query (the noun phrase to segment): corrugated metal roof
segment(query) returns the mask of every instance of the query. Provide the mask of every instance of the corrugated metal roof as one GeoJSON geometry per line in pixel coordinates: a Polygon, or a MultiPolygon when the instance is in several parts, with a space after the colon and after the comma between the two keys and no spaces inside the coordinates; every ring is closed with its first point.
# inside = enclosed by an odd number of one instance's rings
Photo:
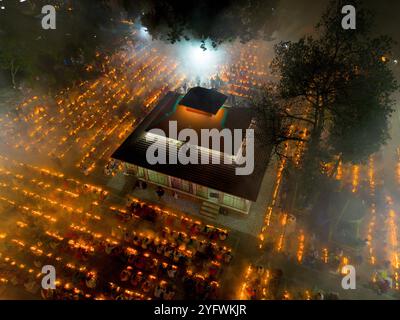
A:
{"type": "MultiPolygon", "coordinates": [[[[221,157],[221,164],[160,164],[152,165],[147,162],[146,157],[147,148],[154,142],[146,141],[145,134],[145,130],[150,123],[172,104],[180,97],[178,93],[169,92],[126,140],[122,144],[113,154],[112,158],[142,167],[208,187],[236,196],[247,199],[252,201],[256,201],[264,174],[270,156],[271,148],[267,148],[264,144],[259,144],[260,139],[255,139],[255,149],[254,170],[252,174],[245,176],[236,175],[235,170],[238,166],[234,164],[224,164],[221,157]]],[[[201,154],[199,152],[199,163],[201,154]]]]}
{"type": "Polygon", "coordinates": [[[203,111],[209,113],[216,114],[225,102],[227,98],[227,96],[215,90],[201,87],[192,87],[187,93],[180,102],[182,105],[203,111]]]}

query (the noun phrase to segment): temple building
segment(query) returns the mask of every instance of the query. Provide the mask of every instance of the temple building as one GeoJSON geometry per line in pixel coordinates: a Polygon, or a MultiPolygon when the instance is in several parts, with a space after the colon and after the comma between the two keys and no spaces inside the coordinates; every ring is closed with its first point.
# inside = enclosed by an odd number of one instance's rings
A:
{"type": "Polygon", "coordinates": [[[146,151],[153,142],[148,138],[155,129],[160,129],[167,134],[166,154],[170,151],[172,143],[176,146],[172,149],[176,152],[187,142],[177,140],[177,136],[168,136],[170,123],[175,122],[178,131],[187,128],[193,129],[200,138],[202,129],[216,129],[220,131],[226,128],[232,132],[236,129],[243,130],[243,140],[239,146],[246,145],[245,129],[256,128],[256,122],[250,108],[245,106],[231,106],[227,101],[227,96],[214,90],[200,87],[193,87],[185,95],[175,92],[169,92],[143,120],[113,154],[112,158],[122,162],[125,173],[133,175],[152,184],[190,196],[193,200],[202,202],[200,213],[207,216],[212,217],[220,213],[228,213],[233,210],[242,214],[248,214],[252,203],[256,201],[268,162],[271,150],[258,139],[254,139],[255,148],[254,169],[250,175],[237,175],[236,169],[244,166],[238,164],[235,159],[242,154],[242,149],[232,143],[232,148],[226,149],[224,141],[220,138],[220,145],[209,142],[209,149],[204,148],[203,144],[196,146],[199,150],[198,157],[204,156],[215,157],[231,157],[233,163],[227,163],[221,160],[219,164],[210,163],[206,164],[185,164],[180,163],[150,164],[146,157],[146,151]]]}

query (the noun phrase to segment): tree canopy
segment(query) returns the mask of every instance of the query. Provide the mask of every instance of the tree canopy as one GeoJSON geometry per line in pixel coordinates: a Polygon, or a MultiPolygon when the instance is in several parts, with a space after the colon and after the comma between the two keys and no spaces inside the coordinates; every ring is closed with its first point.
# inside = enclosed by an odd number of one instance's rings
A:
{"type": "Polygon", "coordinates": [[[113,14],[107,1],[89,0],[83,1],[73,0],[61,3],[56,9],[56,30],[44,30],[41,26],[42,15],[41,8],[48,3],[42,0],[21,2],[10,0],[6,0],[1,2],[5,8],[0,15],[0,68],[10,73],[14,88],[18,77],[34,82],[40,79],[41,84],[50,86],[56,84],[61,85],[69,78],[77,78],[85,63],[90,62],[101,45],[111,43],[112,36],[113,14]]]}
{"type": "Polygon", "coordinates": [[[159,0],[141,0],[137,1],[129,0],[124,0],[123,4],[132,18],[139,18],[142,24],[154,38],[165,40],[174,43],[177,41],[193,39],[204,41],[210,40],[214,47],[224,42],[236,39],[240,39],[244,42],[254,39],[260,38],[269,39],[273,31],[275,10],[278,0],[205,0],[201,1],[195,0],[180,1],[176,0],[167,1],[159,0]]]}
{"type": "Polygon", "coordinates": [[[384,57],[390,56],[393,41],[385,36],[373,37],[371,31],[373,19],[372,14],[358,1],[347,1],[338,0],[331,1],[317,28],[317,37],[306,36],[295,42],[281,42],[275,46],[275,57],[271,65],[273,72],[280,78],[274,90],[268,90],[263,94],[271,97],[257,102],[263,110],[272,141],[278,152],[282,149],[282,142],[289,139],[307,141],[307,150],[305,159],[318,163],[338,155],[344,161],[361,162],[367,159],[369,155],[379,150],[389,137],[388,128],[393,102],[390,97],[397,88],[397,84],[389,65],[384,57]],[[352,3],[357,9],[357,26],[355,30],[344,30],[341,25],[342,18],[341,9],[344,5],[352,3]],[[291,125],[308,128],[310,134],[306,137],[289,129],[291,125]]]}

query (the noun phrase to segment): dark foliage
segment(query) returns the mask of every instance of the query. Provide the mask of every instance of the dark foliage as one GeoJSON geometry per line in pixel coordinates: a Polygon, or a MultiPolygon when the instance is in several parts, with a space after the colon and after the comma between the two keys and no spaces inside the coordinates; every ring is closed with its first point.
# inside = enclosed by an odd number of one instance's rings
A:
{"type": "Polygon", "coordinates": [[[275,10],[278,0],[202,0],[204,1],[192,0],[183,1],[175,0],[141,0],[137,1],[131,0],[124,0],[123,3],[131,17],[140,19],[143,26],[145,26],[153,37],[159,39],[163,39],[172,43],[177,41],[193,39],[204,41],[209,39],[214,47],[223,42],[233,40],[238,38],[244,42],[254,39],[261,38],[269,39],[273,31],[275,10]]]}

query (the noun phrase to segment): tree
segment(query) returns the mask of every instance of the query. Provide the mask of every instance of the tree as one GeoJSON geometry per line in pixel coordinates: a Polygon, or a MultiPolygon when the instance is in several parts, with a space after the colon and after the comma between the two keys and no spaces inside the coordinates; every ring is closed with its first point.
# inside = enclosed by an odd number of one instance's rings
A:
{"type": "Polygon", "coordinates": [[[331,116],[333,117],[328,142],[331,154],[338,154],[343,162],[361,163],[366,161],[370,155],[378,151],[381,147],[389,138],[389,119],[392,112],[392,101],[389,94],[394,91],[396,86],[393,76],[384,63],[371,63],[367,73],[353,78],[344,92],[345,93],[336,100],[335,108],[336,112],[331,116]]]}
{"type": "MultiPolygon", "coordinates": [[[[367,159],[369,155],[377,150],[388,138],[388,123],[392,110],[391,95],[398,87],[392,72],[384,57],[391,55],[392,40],[385,36],[371,37],[372,14],[356,0],[351,3],[357,8],[357,30],[344,30],[341,26],[341,8],[350,1],[335,0],[331,2],[317,27],[318,38],[304,37],[296,42],[282,42],[275,46],[275,57],[272,63],[272,70],[280,79],[276,86],[279,105],[272,115],[278,115],[280,126],[279,131],[289,133],[289,127],[293,124],[306,127],[310,130],[310,135],[307,139],[307,160],[317,162],[338,154],[343,161],[359,162],[367,159]]],[[[293,139],[291,133],[280,137],[275,143],[279,145],[288,139],[293,139]]]]}
{"type": "Polygon", "coordinates": [[[298,197],[300,207],[311,205],[320,197],[332,192],[337,186],[328,183],[328,178],[323,172],[323,163],[335,161],[335,165],[329,174],[334,174],[340,161],[345,162],[360,163],[367,160],[370,155],[379,150],[389,137],[388,129],[393,103],[391,95],[399,88],[387,61],[394,41],[385,36],[373,36],[371,32],[373,17],[370,11],[361,5],[360,1],[347,1],[337,0],[331,1],[316,29],[317,37],[306,36],[295,42],[281,42],[275,46],[275,56],[271,65],[272,71],[279,79],[277,83],[268,86],[255,101],[254,106],[258,111],[259,120],[269,136],[267,142],[272,144],[276,153],[294,160],[293,154],[284,153],[286,145],[289,141],[298,140],[305,148],[300,167],[292,180],[299,192],[298,197]],[[346,4],[353,4],[357,9],[357,30],[344,30],[341,26],[341,7],[346,4]],[[304,134],[304,127],[309,134],[304,134]]]}
{"type": "Polygon", "coordinates": [[[211,40],[213,48],[224,42],[239,38],[243,42],[259,38],[269,39],[272,34],[274,25],[274,16],[275,10],[278,0],[205,0],[201,1],[195,0],[180,1],[176,0],[167,1],[159,0],[136,1],[128,0],[124,0],[123,5],[126,9],[131,17],[139,19],[144,26],[154,38],[165,40],[174,43],[183,39],[187,40],[192,39],[203,41],[203,48],[206,49],[204,43],[207,39],[211,40]]]}
{"type": "Polygon", "coordinates": [[[107,1],[91,0],[82,1],[74,0],[66,1],[58,5],[56,18],[57,24],[55,30],[43,30],[41,26],[41,7],[49,2],[42,0],[21,2],[9,0],[1,2],[6,8],[0,13],[0,68],[9,72],[12,84],[16,89],[18,77],[33,83],[39,79],[42,86],[63,85],[68,81],[81,77],[84,64],[93,60],[96,53],[102,46],[112,49],[116,39],[123,38],[124,34],[119,28],[118,38],[113,32],[113,28],[116,24],[113,13],[107,1]]]}
{"type": "Polygon", "coordinates": [[[258,127],[263,128],[263,133],[255,138],[261,139],[260,143],[264,143],[269,146],[272,146],[272,151],[280,157],[291,158],[285,151],[286,147],[286,143],[290,141],[295,142],[307,142],[309,134],[305,131],[296,129],[292,126],[296,121],[311,123],[308,119],[301,114],[296,114],[290,111],[292,110],[291,105],[297,102],[293,99],[289,100],[282,99],[275,83],[267,83],[253,98],[251,103],[258,123],[258,127]]]}
{"type": "Polygon", "coordinates": [[[0,68],[9,71],[11,82],[14,88],[16,88],[16,78],[19,73],[32,71],[32,65],[33,57],[32,52],[34,52],[37,47],[34,39],[38,37],[38,33],[33,29],[31,27],[35,20],[33,16],[22,14],[19,15],[18,23],[16,23],[15,18],[17,11],[17,4],[12,2],[6,2],[4,10],[0,16],[0,68]]]}

